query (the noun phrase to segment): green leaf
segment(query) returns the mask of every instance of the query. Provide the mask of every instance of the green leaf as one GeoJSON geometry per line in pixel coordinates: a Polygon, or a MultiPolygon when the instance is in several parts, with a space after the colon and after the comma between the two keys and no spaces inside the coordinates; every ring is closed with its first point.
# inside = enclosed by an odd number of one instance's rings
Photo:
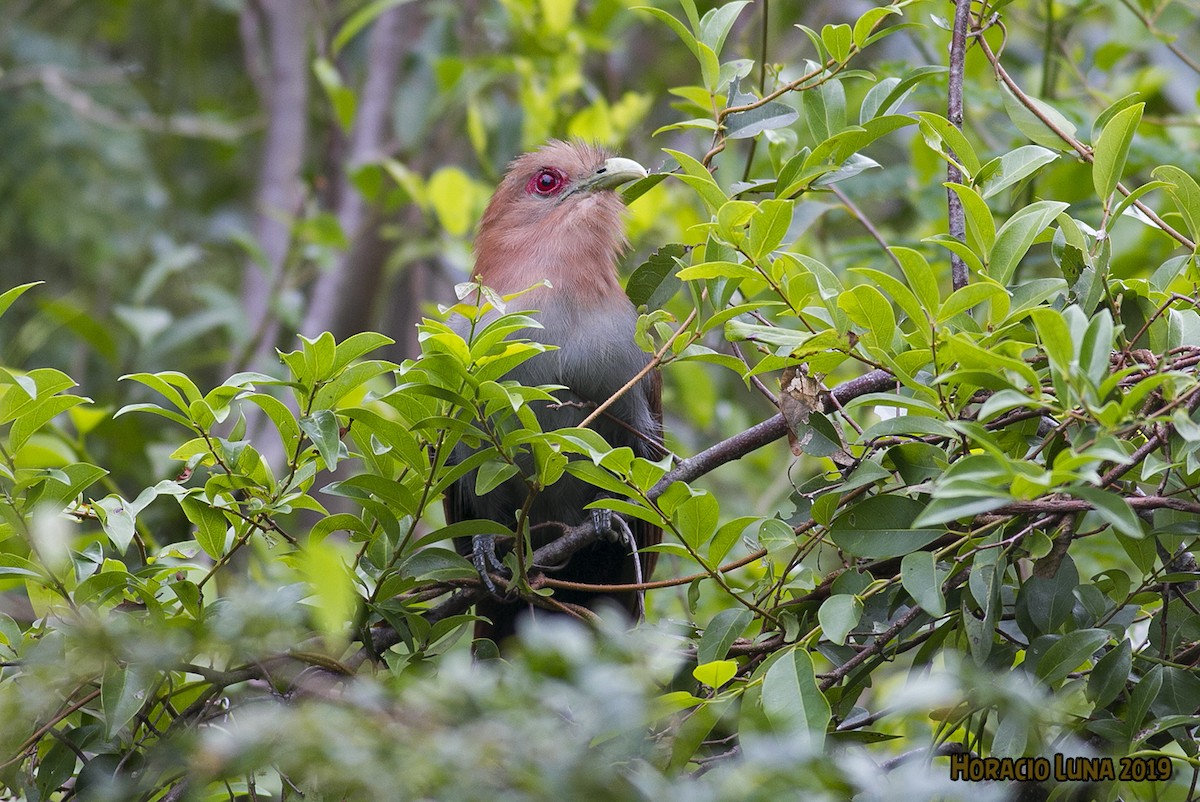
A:
{"type": "Polygon", "coordinates": [[[135,533],[135,516],[128,503],[118,495],[111,495],[92,504],[102,511],[102,526],[111,543],[118,553],[124,553],[132,541],[135,533]]]}
{"type": "Polygon", "coordinates": [[[649,259],[633,271],[626,285],[626,293],[635,307],[646,306],[648,311],[660,310],[673,297],[682,285],[682,280],[677,276],[680,266],[680,260],[687,252],[687,246],[676,243],[672,243],[661,247],[652,254],[649,259]]]}
{"type": "Polygon", "coordinates": [[[1107,630],[1099,629],[1083,629],[1070,632],[1055,641],[1046,651],[1037,662],[1035,674],[1048,685],[1055,685],[1082,666],[1111,636],[1107,630]]]}
{"type": "Polygon", "coordinates": [[[1118,533],[1131,538],[1143,538],[1144,531],[1136,514],[1123,497],[1116,493],[1093,487],[1069,487],[1066,492],[1089,503],[1100,517],[1112,526],[1118,533]]]}
{"type": "Polygon", "coordinates": [[[967,224],[968,244],[980,253],[990,252],[995,240],[995,223],[990,209],[978,192],[973,187],[955,183],[949,183],[945,185],[956,193],[963,205],[967,224]]]}
{"type": "Polygon", "coordinates": [[[367,392],[365,386],[378,376],[394,371],[398,368],[397,364],[381,360],[366,360],[342,369],[339,374],[334,368],[336,377],[320,388],[313,399],[313,408],[318,409],[333,407],[346,398],[356,400],[367,392]]]}
{"type": "Polygon", "coordinates": [[[868,10],[856,21],[853,30],[853,43],[860,50],[865,46],[869,38],[875,29],[886,16],[901,13],[895,7],[887,6],[879,6],[868,10]]]}
{"type": "Polygon", "coordinates": [[[1042,167],[1059,159],[1059,153],[1036,145],[1026,145],[990,161],[981,168],[975,179],[975,183],[984,199],[992,197],[1036,172],[1042,167]]]}
{"type": "Polygon", "coordinates": [[[374,0],[356,11],[341,25],[331,44],[332,53],[336,56],[348,42],[354,38],[365,28],[386,12],[395,7],[411,2],[411,0],[374,0]]]}
{"type": "Polygon", "coordinates": [[[902,79],[886,78],[882,80],[868,92],[860,109],[860,123],[864,123],[877,117],[894,114],[903,102],[915,89],[920,82],[934,76],[948,72],[946,67],[929,65],[915,68],[906,73],[902,79]]]}
{"type": "Polygon", "coordinates": [[[711,212],[716,212],[728,199],[723,190],[719,187],[706,168],[693,157],[680,151],[664,149],[666,153],[676,159],[684,170],[684,174],[675,176],[696,190],[711,212]]]}
{"type": "Polygon", "coordinates": [[[8,453],[11,454],[21,449],[30,438],[44,427],[56,416],[80,404],[90,403],[92,399],[71,395],[57,395],[46,398],[40,398],[33,402],[13,423],[9,433],[8,453]]]}
{"type": "MultiPolygon", "coordinates": [[[[1037,634],[1052,634],[1059,631],[1069,620],[1076,603],[1075,598],[1079,583],[1078,572],[1067,558],[1053,577],[1032,576],[1022,586],[1018,595],[1018,606],[1028,617],[1028,621],[1036,628],[1037,634]]],[[[1031,637],[1036,633],[1030,632],[1031,637]]]]}
{"type": "Polygon", "coordinates": [[[736,676],[737,670],[737,662],[733,660],[718,660],[699,664],[692,672],[693,677],[702,684],[715,689],[719,689],[736,676]]]}
{"type": "Polygon", "coordinates": [[[130,412],[145,412],[169,419],[189,429],[193,428],[192,422],[187,418],[180,414],[163,408],[157,404],[147,403],[130,404],[121,408],[114,413],[113,417],[116,418],[130,412]]]}
{"type": "Polygon", "coordinates": [[[1125,688],[1132,668],[1132,649],[1130,641],[1126,638],[1109,651],[1097,663],[1090,674],[1086,689],[1086,696],[1097,710],[1109,706],[1125,688]]]}
{"type": "Polygon", "coordinates": [[[827,728],[831,718],[831,707],[817,685],[812,659],[804,648],[796,647],[785,653],[772,663],[762,681],[761,704],[769,722],[781,734],[807,733],[811,748],[818,754],[823,747],[827,728]]]}
{"type": "Polygon", "coordinates": [[[817,457],[826,457],[843,451],[844,447],[837,429],[827,416],[820,412],[811,411],[806,421],[798,417],[789,421],[794,437],[792,447],[795,453],[802,453],[817,457]]]}
{"type": "Polygon", "coordinates": [[[1011,304],[1009,311],[1003,322],[1009,323],[1017,321],[1033,310],[1042,307],[1045,301],[1054,296],[1064,294],[1068,288],[1066,281],[1058,278],[1045,278],[1022,282],[1012,290],[1011,304]]]}
{"type": "Polygon", "coordinates": [[[743,9],[749,4],[749,0],[735,0],[712,9],[704,15],[696,29],[698,40],[709,47],[715,54],[719,55],[730,30],[743,9]]]}
{"type": "Polygon", "coordinates": [[[210,505],[198,496],[190,495],[179,498],[179,502],[187,519],[197,526],[196,542],[211,558],[218,559],[224,555],[226,550],[228,523],[224,514],[210,505]]]}
{"type": "Polygon", "coordinates": [[[671,516],[677,527],[683,540],[692,550],[697,550],[711,538],[716,529],[719,513],[719,505],[717,499],[709,491],[692,491],[690,496],[685,499],[676,507],[671,516]]]}
{"type": "Polygon", "coordinates": [[[852,321],[870,332],[874,345],[889,352],[896,330],[895,315],[890,302],[880,291],[871,285],[861,284],[845,290],[838,298],[838,307],[843,310],[852,321]]]}
{"type": "Polygon", "coordinates": [[[1044,307],[1031,310],[1030,316],[1034,323],[1040,340],[1053,370],[1065,376],[1069,373],[1074,354],[1074,346],[1069,327],[1062,313],[1054,309],[1044,307]]]}
{"type": "Polygon", "coordinates": [[[279,431],[286,453],[290,458],[301,435],[300,428],[292,411],[280,400],[264,393],[253,393],[241,397],[245,400],[255,404],[261,408],[279,431]]]}
{"type": "Polygon", "coordinates": [[[202,396],[188,377],[181,373],[170,371],[165,371],[156,374],[144,373],[127,374],[120,377],[121,381],[130,380],[138,382],[156,391],[168,399],[180,412],[187,413],[192,402],[200,400],[202,396]],[[177,387],[183,390],[186,395],[180,393],[177,387]]]}
{"type": "Polygon", "coordinates": [[[339,426],[335,414],[329,410],[319,410],[311,415],[302,417],[299,421],[299,427],[310,439],[314,443],[324,462],[326,469],[334,470],[338,462],[341,445],[339,426]]]}
{"type": "Polygon", "coordinates": [[[1138,103],[1115,114],[1105,126],[1095,144],[1093,155],[1093,183],[1099,197],[1105,201],[1111,196],[1122,175],[1131,143],[1142,116],[1145,104],[1138,103]]]}
{"type": "Polygon", "coordinates": [[[839,133],[846,127],[845,101],[845,90],[840,80],[834,79],[801,94],[805,121],[814,139],[818,142],[822,142],[839,133]]]}
{"type": "Polygon", "coordinates": [[[1056,217],[1068,207],[1069,203],[1054,201],[1037,201],[1014,214],[997,232],[996,241],[989,255],[988,273],[999,284],[1008,286],[1020,261],[1029,250],[1038,234],[1047,228],[1056,217]]]}
{"type": "Polygon", "coordinates": [[[313,69],[319,83],[326,93],[334,112],[335,118],[343,131],[349,131],[354,122],[357,105],[357,98],[354,92],[344,85],[340,74],[335,65],[326,58],[320,57],[313,62],[313,69]]]}
{"type": "Polygon", "coordinates": [[[80,462],[65,466],[45,483],[45,488],[38,503],[60,507],[72,502],[84,491],[109,472],[96,466],[80,462]]]}
{"type": "Polygon", "coordinates": [[[750,524],[759,520],[757,516],[741,516],[725,523],[719,529],[710,542],[707,557],[710,564],[715,565],[720,563],[750,524]]]}
{"type": "Polygon", "coordinates": [[[881,495],[871,497],[851,506],[835,519],[830,529],[830,537],[838,547],[858,557],[870,559],[884,559],[898,557],[920,549],[943,534],[943,528],[909,528],[926,505],[916,500],[900,496],[881,495]]]}
{"type": "Polygon", "coordinates": [[[1168,184],[1167,191],[1184,219],[1193,241],[1200,239],[1200,186],[1192,176],[1180,168],[1173,165],[1162,165],[1152,171],[1152,177],[1168,184]]]}
{"type": "Polygon", "coordinates": [[[665,10],[646,6],[634,6],[631,10],[645,12],[653,16],[661,21],[674,31],[693,54],[697,54],[697,40],[688,27],[665,10]]]}
{"type": "Polygon", "coordinates": [[[519,472],[519,467],[515,464],[495,460],[491,460],[480,466],[476,474],[475,493],[480,496],[485,495],[519,472]]]}
{"type": "Polygon", "coordinates": [[[726,278],[740,281],[747,280],[761,280],[764,276],[750,265],[724,261],[714,261],[710,262],[703,262],[680,269],[676,276],[682,281],[705,280],[717,278],[726,278]]]}
{"type": "Polygon", "coordinates": [[[301,553],[299,564],[301,571],[313,593],[313,614],[320,630],[330,644],[345,644],[349,628],[355,617],[358,601],[351,576],[340,554],[328,541],[309,542],[301,553]]]}
{"type": "Polygon", "coordinates": [[[860,621],[863,610],[862,600],[855,595],[844,593],[831,596],[822,603],[818,611],[818,621],[826,638],[833,643],[840,646],[845,645],[848,634],[860,621]]]}
{"type": "Polygon", "coordinates": [[[924,551],[914,551],[904,556],[901,562],[901,580],[904,588],[929,616],[938,617],[944,615],[946,611],[945,597],[942,591],[942,578],[936,568],[936,560],[933,553],[924,551]]]}
{"type": "Polygon", "coordinates": [[[851,49],[854,44],[854,34],[848,24],[825,24],[821,32],[821,38],[833,59],[841,64],[847,61],[851,53],[851,49]]]}
{"type": "Polygon", "coordinates": [[[1008,115],[1020,132],[1034,142],[1049,148],[1066,152],[1074,152],[1074,148],[1052,131],[1042,119],[1049,121],[1058,130],[1070,137],[1075,138],[1076,127],[1054,108],[1039,99],[1029,96],[1029,101],[1037,110],[1041,118],[1026,108],[1007,87],[1001,85],[1003,104],[1008,115]]]}
{"type": "Polygon", "coordinates": [[[956,254],[965,262],[970,272],[976,274],[984,274],[984,267],[980,256],[965,243],[958,239],[947,234],[937,234],[926,238],[922,241],[936,243],[956,254]]]}
{"type": "Polygon", "coordinates": [[[336,345],[332,369],[335,373],[366,354],[379,348],[396,343],[393,339],[384,335],[374,332],[358,332],[336,345]]]}
{"type": "Polygon", "coordinates": [[[1111,355],[1113,348],[1114,326],[1110,311],[1105,309],[1092,316],[1080,345],[1079,352],[1080,369],[1094,386],[1099,386],[1109,372],[1111,355]]]}
{"type": "Polygon", "coordinates": [[[15,301],[28,290],[43,283],[42,281],[35,281],[14,287],[0,294],[0,316],[2,316],[15,301]]]}
{"type": "Polygon", "coordinates": [[[749,625],[753,619],[753,613],[749,609],[740,606],[720,611],[712,618],[700,639],[697,650],[697,660],[701,665],[715,661],[722,660],[727,656],[730,647],[749,625]]]}
{"type": "Polygon", "coordinates": [[[1098,115],[1092,127],[1092,135],[1093,141],[1098,138],[1099,134],[1112,118],[1114,116],[1121,111],[1135,104],[1141,95],[1141,92],[1132,92],[1123,96],[1112,103],[1098,115]]]}
{"type": "Polygon", "coordinates": [[[203,612],[203,596],[197,584],[188,580],[175,580],[168,585],[184,609],[195,619],[199,620],[203,612]]]}
{"type": "Polygon", "coordinates": [[[1141,728],[1142,722],[1161,689],[1163,684],[1164,667],[1160,665],[1154,665],[1142,676],[1141,680],[1135,684],[1125,711],[1124,722],[1127,726],[1131,735],[1141,728]]]}
{"type": "MultiPolygon", "coordinates": [[[[77,757],[72,744],[65,738],[54,741],[52,746],[39,758],[36,779],[36,788],[41,794],[40,798],[48,800],[58,795],[54,793],[71,778],[75,771],[77,757]]],[[[82,791],[83,785],[77,781],[74,787],[82,791]]]]}
{"type": "Polygon", "coordinates": [[[927,144],[946,159],[954,162],[963,169],[968,179],[972,178],[979,172],[981,165],[973,147],[962,132],[943,116],[930,112],[914,112],[913,116],[918,117],[920,130],[927,144]]]}
{"type": "Polygon", "coordinates": [[[980,281],[966,286],[954,291],[940,307],[937,314],[937,323],[944,323],[955,316],[976,306],[998,295],[1006,295],[1007,291],[1004,287],[996,283],[985,281],[980,281]]]}
{"type": "Polygon", "coordinates": [[[868,277],[881,287],[900,307],[908,317],[918,325],[918,330],[923,332],[927,326],[928,320],[924,310],[916,296],[910,288],[898,279],[884,272],[869,268],[851,268],[851,272],[868,277]]]}
{"type": "Polygon", "coordinates": [[[766,199],[760,203],[750,220],[748,240],[750,257],[756,262],[780,246],[792,223],[795,203],[791,200],[766,199]]]}
{"type": "Polygon", "coordinates": [[[787,127],[798,119],[799,112],[787,104],[777,101],[771,101],[749,110],[734,112],[727,115],[723,123],[727,138],[734,139],[754,138],[764,131],[787,127]]]}
{"type": "Polygon", "coordinates": [[[148,700],[149,692],[158,679],[157,674],[147,666],[140,664],[130,664],[123,666],[113,662],[107,664],[101,680],[101,709],[103,713],[106,738],[113,739],[139,711],[148,700]]]}
{"type": "Polygon", "coordinates": [[[894,247],[891,252],[899,259],[903,273],[908,284],[921,303],[923,309],[931,313],[939,307],[940,295],[936,276],[928,262],[920,252],[907,247],[894,247]]]}
{"type": "Polygon", "coordinates": [[[566,466],[566,472],[590,484],[623,497],[629,494],[630,488],[608,471],[593,462],[582,460],[573,460],[566,466]]]}

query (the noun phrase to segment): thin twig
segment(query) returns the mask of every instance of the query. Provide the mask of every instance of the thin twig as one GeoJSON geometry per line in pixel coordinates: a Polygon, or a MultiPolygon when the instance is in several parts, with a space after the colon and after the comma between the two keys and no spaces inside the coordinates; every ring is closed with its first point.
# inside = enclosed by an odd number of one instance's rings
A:
{"type": "Polygon", "coordinates": [[[607,399],[599,405],[579,424],[579,428],[586,428],[611,406],[615,402],[636,385],[662,362],[665,355],[678,338],[685,332],[697,316],[699,310],[693,309],[689,315],[673,334],[654,355],[642,369],[607,399]]]}
{"type": "MultiPolygon", "coordinates": [[[[1092,163],[1094,158],[1092,149],[1069,133],[1063,130],[1041,110],[1011,77],[1003,67],[983,36],[976,37],[985,56],[991,64],[997,77],[1013,94],[1022,105],[1038,118],[1043,125],[1073,149],[1085,162],[1092,163]]],[[[1169,225],[1155,211],[1140,200],[1135,200],[1132,205],[1147,216],[1159,229],[1189,250],[1195,251],[1197,245],[1192,240],[1169,225]]],[[[1128,196],[1133,192],[1122,183],[1118,182],[1116,189],[1124,195],[1128,196]]]]}
{"type": "Polygon", "coordinates": [[[899,269],[903,270],[902,264],[880,232],[855,203],[835,184],[828,187],[850,213],[882,248],[893,263],[899,269]]]}

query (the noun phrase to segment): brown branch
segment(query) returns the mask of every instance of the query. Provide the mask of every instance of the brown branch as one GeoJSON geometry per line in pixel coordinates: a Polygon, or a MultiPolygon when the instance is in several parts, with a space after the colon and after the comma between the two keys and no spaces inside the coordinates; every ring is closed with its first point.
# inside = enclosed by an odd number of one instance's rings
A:
{"type": "Polygon", "coordinates": [[[902,630],[923,614],[923,610],[915,605],[907,611],[887,630],[874,638],[871,643],[845,662],[837,666],[822,679],[819,686],[821,691],[826,691],[839,683],[851,671],[875,654],[881,653],[888,643],[897,637],[902,630]]]}
{"type": "MultiPolygon", "coordinates": [[[[1014,502],[987,513],[993,516],[1087,512],[1095,507],[1089,502],[1081,499],[1053,496],[1035,500],[1014,502]]],[[[1171,509],[1200,515],[1200,503],[1190,502],[1181,498],[1166,496],[1134,496],[1123,499],[1135,510],[1171,509]]]]}
{"type": "MultiPolygon", "coordinates": [[[[778,414],[691,457],[682,460],[653,487],[647,496],[652,499],[658,498],[675,481],[690,481],[706,474],[717,467],[740,458],[784,436],[788,429],[782,414],[778,414]]],[[[859,396],[885,389],[895,384],[895,378],[885,371],[876,370],[842,384],[832,390],[831,395],[841,404],[859,396]]],[[[827,412],[834,409],[831,401],[827,412]]]]}
{"type": "MultiPolygon", "coordinates": [[[[971,0],[956,0],[956,7],[952,29],[948,82],[948,119],[960,132],[963,127],[964,112],[963,103],[963,82],[970,16],[971,0]]],[[[965,214],[961,200],[951,187],[947,187],[948,229],[950,237],[966,242],[966,225],[965,214]]],[[[952,285],[955,290],[965,287],[969,282],[969,274],[966,264],[958,254],[951,252],[952,285]]],[[[957,155],[951,150],[949,154],[950,162],[947,167],[947,179],[949,183],[963,184],[963,176],[956,163],[957,155]]]]}
{"type": "MultiPolygon", "coordinates": [[[[1137,449],[1123,462],[1116,465],[1101,477],[1100,486],[1105,487],[1112,484],[1135,466],[1140,464],[1151,453],[1166,443],[1174,429],[1170,424],[1166,424],[1149,437],[1145,443],[1137,449]]],[[[1189,413],[1193,412],[1200,403],[1200,391],[1193,391],[1191,398],[1184,403],[1189,413]]]]}
{"type": "MultiPolygon", "coordinates": [[[[899,618],[893,625],[873,639],[870,644],[841,665],[837,666],[823,678],[819,685],[821,691],[826,691],[835,686],[855,668],[865,662],[874,655],[882,653],[883,649],[924,612],[919,606],[914,605],[899,618]]],[[[942,587],[948,590],[967,580],[970,571],[964,569],[946,581],[942,587]]]]}

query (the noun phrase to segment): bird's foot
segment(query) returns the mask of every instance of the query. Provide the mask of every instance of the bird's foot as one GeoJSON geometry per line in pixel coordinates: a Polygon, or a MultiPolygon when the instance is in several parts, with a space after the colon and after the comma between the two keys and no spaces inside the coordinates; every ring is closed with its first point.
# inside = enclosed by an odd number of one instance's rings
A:
{"type": "Polygon", "coordinates": [[[474,535],[472,539],[471,561],[473,565],[490,594],[498,598],[503,598],[504,594],[500,592],[490,574],[493,570],[507,577],[511,573],[498,557],[496,551],[496,537],[491,535],[474,535]]]}
{"type": "Polygon", "coordinates": [[[629,526],[621,516],[607,509],[596,509],[591,511],[594,531],[604,540],[614,543],[625,543],[636,551],[635,539],[629,526]]]}
{"type": "MultiPolygon", "coordinates": [[[[592,510],[592,519],[594,528],[601,538],[613,543],[624,544],[628,549],[633,562],[633,579],[636,584],[642,584],[644,579],[642,569],[641,560],[638,555],[638,547],[634,534],[624,519],[610,510],[602,509],[592,510]]],[[[644,615],[644,591],[637,591],[637,597],[636,618],[640,620],[644,615]]]]}
{"type": "Polygon", "coordinates": [[[612,542],[617,542],[620,537],[620,533],[613,527],[613,519],[620,516],[614,516],[611,510],[605,509],[592,509],[591,513],[593,528],[597,535],[602,539],[612,542]]]}
{"type": "Polygon", "coordinates": [[[603,539],[615,543],[626,543],[632,545],[634,541],[632,532],[623,518],[619,515],[607,509],[595,509],[591,511],[594,531],[603,539]]]}

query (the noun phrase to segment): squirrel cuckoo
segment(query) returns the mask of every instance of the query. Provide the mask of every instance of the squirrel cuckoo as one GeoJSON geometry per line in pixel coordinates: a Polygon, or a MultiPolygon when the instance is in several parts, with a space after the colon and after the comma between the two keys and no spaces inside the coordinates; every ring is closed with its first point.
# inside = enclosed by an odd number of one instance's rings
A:
{"type": "MultiPolygon", "coordinates": [[[[581,143],[555,141],[514,160],[483,215],[475,242],[476,276],[480,282],[502,294],[516,293],[546,279],[549,283],[510,301],[509,311],[535,310],[543,329],[525,329],[518,335],[554,347],[517,366],[506,377],[527,385],[561,385],[557,405],[537,401],[533,408],[543,431],[575,426],[647,366],[649,358],[634,342],[637,314],[618,281],[616,261],[626,244],[622,202],[615,189],[647,174],[641,165],[581,143]]],[[[556,578],[587,584],[630,584],[650,576],[657,554],[634,555],[632,550],[661,542],[661,530],[638,519],[627,525],[607,511],[583,509],[606,494],[567,473],[529,500],[528,487],[517,475],[482,496],[476,494],[474,470],[450,487],[445,498],[446,521],[489,519],[515,529],[518,512],[529,502],[527,521],[534,550],[562,534],[563,529],[590,521],[602,537],[573,555],[565,565],[552,572],[556,578]]],[[[628,446],[638,456],[657,459],[661,453],[661,378],[654,370],[613,403],[591,425],[613,447],[628,446]]],[[[477,605],[477,614],[489,620],[478,622],[474,636],[500,642],[514,633],[515,619],[531,605],[499,596],[488,570],[506,571],[496,554],[495,537],[459,538],[457,549],[470,557],[492,594],[477,605]]],[[[632,620],[641,617],[642,596],[632,592],[605,594],[555,590],[554,600],[593,609],[605,598],[626,610],[632,620]]],[[[461,444],[452,458],[459,462],[472,451],[461,444]]],[[[526,459],[521,468],[529,473],[532,464],[526,459]]],[[[465,333],[465,320],[454,323],[465,333]]]]}

